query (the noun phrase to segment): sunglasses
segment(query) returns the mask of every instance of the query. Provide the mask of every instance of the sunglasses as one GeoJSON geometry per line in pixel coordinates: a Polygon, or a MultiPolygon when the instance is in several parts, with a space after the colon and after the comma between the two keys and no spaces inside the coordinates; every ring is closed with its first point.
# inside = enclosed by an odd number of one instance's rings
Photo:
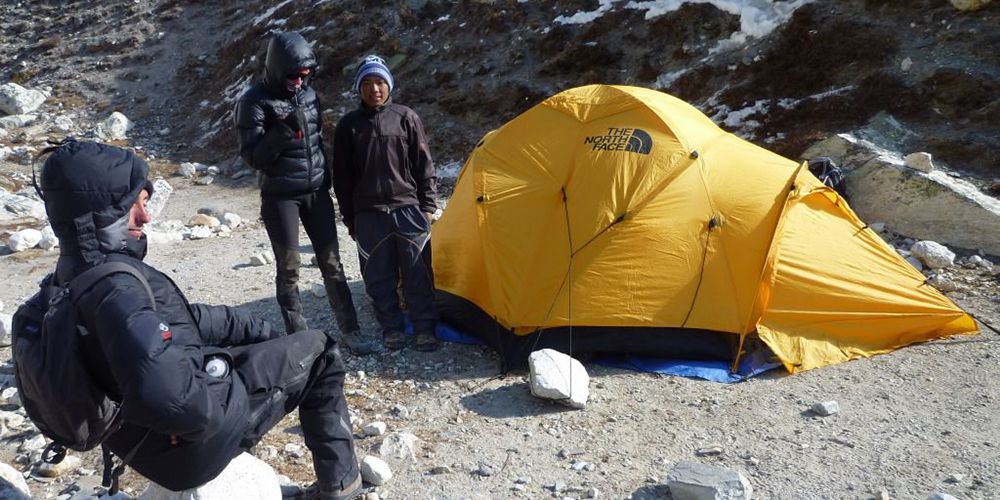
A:
{"type": "Polygon", "coordinates": [[[297,80],[304,79],[309,76],[312,72],[308,71],[303,71],[286,75],[286,79],[292,81],[297,80]]]}

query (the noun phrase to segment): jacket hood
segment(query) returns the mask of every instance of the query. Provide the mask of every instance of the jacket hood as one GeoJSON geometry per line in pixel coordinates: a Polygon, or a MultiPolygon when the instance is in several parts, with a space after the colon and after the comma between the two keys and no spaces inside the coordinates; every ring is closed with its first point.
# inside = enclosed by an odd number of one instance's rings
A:
{"type": "MultiPolygon", "coordinates": [[[[269,90],[281,96],[291,96],[292,92],[286,89],[285,76],[297,69],[302,68],[315,69],[317,65],[315,57],[309,43],[297,32],[281,32],[274,34],[269,42],[265,62],[264,83],[269,90]]],[[[303,81],[303,87],[307,87],[311,76],[303,81]]]]}
{"type": "Polygon", "coordinates": [[[146,162],[129,151],[109,145],[91,142],[79,142],[71,140],[56,148],[44,163],[40,177],[40,190],[53,231],[60,241],[61,254],[78,255],[88,262],[100,262],[105,254],[117,252],[131,253],[135,243],[128,233],[128,213],[142,190],[152,191],[152,186],[147,177],[149,168],[146,162]]]}

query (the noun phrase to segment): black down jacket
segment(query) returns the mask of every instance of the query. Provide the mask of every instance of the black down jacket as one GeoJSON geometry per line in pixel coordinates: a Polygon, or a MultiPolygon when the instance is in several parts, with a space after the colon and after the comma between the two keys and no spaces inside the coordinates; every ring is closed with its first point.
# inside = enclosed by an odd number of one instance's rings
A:
{"type": "Polygon", "coordinates": [[[144,190],[152,190],[147,180],[148,165],[130,152],[108,145],[72,141],[58,148],[44,164],[39,180],[48,215],[61,245],[55,273],[58,284],[65,284],[86,270],[107,261],[122,261],[132,266],[147,279],[155,299],[155,311],[141,282],[129,274],[106,275],[80,296],[76,310],[87,333],[81,342],[91,374],[111,399],[120,403],[123,426],[103,443],[122,458],[137,449],[129,464],[144,476],[176,492],[197,486],[215,478],[239,452],[252,417],[244,383],[235,371],[221,378],[210,377],[204,370],[206,358],[216,354],[227,356],[225,347],[250,344],[279,336],[268,324],[238,310],[220,306],[190,304],[169,277],[142,262],[146,240],[128,236],[130,209],[144,190]]]}
{"type": "MultiPolygon", "coordinates": [[[[240,445],[250,422],[248,395],[240,376],[211,377],[204,370],[206,359],[215,354],[227,356],[224,346],[247,345],[272,338],[271,326],[237,309],[189,303],[178,288],[167,276],[126,253],[109,254],[108,259],[126,262],[141,272],[148,281],[156,301],[155,312],[141,283],[132,276],[120,273],[104,277],[79,299],[78,308],[82,323],[92,335],[89,343],[84,343],[90,358],[107,360],[91,363],[93,374],[112,399],[120,401],[124,425],[104,443],[122,458],[141,442],[129,465],[148,479],[175,491],[196,487],[216,477],[241,450],[240,445]]],[[[89,267],[81,260],[64,254],[57,264],[58,282],[65,283],[89,267]]]]}
{"type": "Polygon", "coordinates": [[[316,61],[311,49],[303,37],[296,32],[276,33],[269,42],[265,65],[265,73],[262,80],[250,86],[238,100],[234,113],[241,157],[252,167],[261,172],[261,191],[263,195],[292,196],[330,188],[330,181],[324,151],[320,102],[314,90],[309,86],[311,75],[296,92],[286,89],[285,76],[299,68],[315,69],[316,61]]]}

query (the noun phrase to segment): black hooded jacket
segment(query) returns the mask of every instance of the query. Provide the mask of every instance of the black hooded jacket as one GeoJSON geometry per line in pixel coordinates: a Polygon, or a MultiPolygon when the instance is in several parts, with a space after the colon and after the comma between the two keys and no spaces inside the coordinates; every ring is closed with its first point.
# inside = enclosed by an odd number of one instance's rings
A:
{"type": "Polygon", "coordinates": [[[308,43],[299,33],[291,32],[274,34],[268,45],[263,79],[247,89],[237,102],[234,115],[241,157],[252,167],[261,172],[261,191],[263,195],[290,196],[304,194],[330,187],[330,178],[326,165],[322,135],[321,107],[316,92],[309,86],[311,74],[296,92],[286,88],[286,75],[300,68],[316,69],[316,60],[308,43]]]}
{"type": "Polygon", "coordinates": [[[239,446],[251,418],[246,390],[238,375],[213,378],[203,370],[207,356],[225,351],[219,347],[248,344],[272,338],[269,324],[230,307],[190,304],[169,277],[144,263],[145,241],[128,236],[128,212],[141,190],[149,188],[146,163],[123,149],[92,143],[72,143],[57,150],[45,163],[40,180],[47,211],[60,242],[61,253],[56,266],[56,282],[64,284],[88,269],[105,261],[122,261],[134,267],[147,279],[155,299],[155,311],[142,284],[134,276],[119,273],[104,277],[78,299],[77,310],[83,326],[92,334],[83,338],[85,357],[95,379],[111,398],[121,403],[123,426],[104,443],[121,457],[141,443],[129,465],[146,477],[170,489],[181,490],[197,486],[217,476],[240,450],[239,446]]]}

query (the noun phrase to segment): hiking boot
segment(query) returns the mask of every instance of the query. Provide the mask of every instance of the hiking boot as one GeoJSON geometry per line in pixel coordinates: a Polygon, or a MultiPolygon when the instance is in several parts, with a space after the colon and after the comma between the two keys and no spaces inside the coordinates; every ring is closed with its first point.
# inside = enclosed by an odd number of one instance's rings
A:
{"type": "Polygon", "coordinates": [[[391,330],[383,333],[383,345],[390,350],[399,350],[403,348],[406,342],[404,333],[401,331],[391,330]]]}
{"type": "Polygon", "coordinates": [[[310,488],[311,492],[308,498],[319,500],[352,500],[359,497],[362,492],[362,480],[360,472],[354,480],[342,488],[338,485],[326,483],[322,481],[318,481],[310,488]]]}
{"type": "Polygon", "coordinates": [[[436,350],[440,347],[440,343],[435,334],[431,332],[422,332],[416,334],[415,341],[415,349],[422,352],[431,352],[436,350]]]}
{"type": "Polygon", "coordinates": [[[352,332],[343,336],[343,344],[354,356],[365,356],[374,353],[377,349],[376,345],[361,336],[360,332],[352,332]]]}

